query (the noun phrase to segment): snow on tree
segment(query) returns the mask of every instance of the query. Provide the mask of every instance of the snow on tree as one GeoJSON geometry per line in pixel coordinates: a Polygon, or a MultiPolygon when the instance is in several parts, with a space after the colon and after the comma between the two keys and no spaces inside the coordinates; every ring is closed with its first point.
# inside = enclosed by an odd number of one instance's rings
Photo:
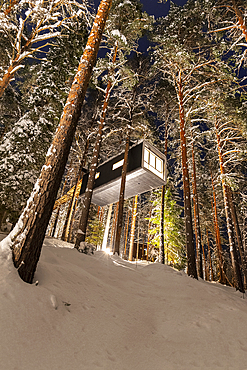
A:
{"type": "MultiPolygon", "coordinates": [[[[14,215],[12,222],[15,222],[22,210],[38,177],[41,168],[44,162],[46,153],[51,142],[71,85],[71,77],[75,73],[80,57],[81,50],[85,41],[85,25],[81,19],[81,23],[74,22],[74,29],[66,31],[63,38],[57,39],[52,49],[49,50],[46,57],[42,64],[27,66],[22,70],[21,77],[23,81],[20,85],[7,87],[6,92],[13,90],[14,93],[19,96],[18,106],[13,111],[8,114],[14,114],[4,121],[5,125],[5,132],[0,145],[1,156],[0,167],[0,171],[2,180],[0,187],[0,198],[3,210],[7,211],[6,217],[14,215]],[[63,59],[60,58],[62,53],[63,59]],[[14,90],[18,90],[17,94],[14,90]]],[[[5,93],[1,100],[1,103],[8,104],[7,98],[9,95],[5,93]]],[[[2,111],[3,119],[6,112],[2,111]]],[[[8,110],[11,107],[7,105],[8,110]]]]}
{"type": "Polygon", "coordinates": [[[2,242],[7,248],[11,246],[13,253],[14,265],[18,268],[18,272],[21,278],[26,282],[31,283],[36,269],[46,231],[63,174],[73,139],[80,114],[82,104],[96,58],[105,24],[111,5],[111,0],[101,0],[87,43],[85,50],[81,58],[79,66],[70,90],[66,104],[52,144],[49,149],[46,158],[46,162],[42,168],[40,176],[35,185],[32,193],[23,212],[11,234],[8,236],[7,240],[2,242]]]}
{"type": "Polygon", "coordinates": [[[4,57],[0,64],[0,97],[2,96],[7,86],[15,77],[16,72],[24,67],[26,58],[33,58],[42,57],[42,52],[46,51],[46,47],[51,45],[53,39],[61,36],[63,27],[70,28],[73,18],[80,17],[82,13],[88,21],[89,15],[88,2],[84,0],[81,2],[73,0],[52,0],[48,2],[44,0],[38,1],[23,0],[3,4],[0,13],[0,30],[1,50],[4,46],[5,52],[4,57]]]}

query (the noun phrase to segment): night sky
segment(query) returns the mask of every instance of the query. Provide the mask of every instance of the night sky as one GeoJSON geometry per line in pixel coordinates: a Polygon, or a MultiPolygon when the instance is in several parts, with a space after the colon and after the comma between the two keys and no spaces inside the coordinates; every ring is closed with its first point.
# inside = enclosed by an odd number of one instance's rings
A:
{"type": "MultiPolygon", "coordinates": [[[[165,16],[169,10],[170,4],[170,0],[166,0],[168,1],[163,3],[158,3],[158,0],[141,0],[141,2],[143,5],[143,10],[150,14],[154,15],[156,18],[161,16],[165,16]]],[[[186,0],[174,0],[172,1],[178,5],[183,5],[188,1],[186,0]]],[[[100,0],[94,0],[96,8],[97,8],[100,2],[100,0]]]]}

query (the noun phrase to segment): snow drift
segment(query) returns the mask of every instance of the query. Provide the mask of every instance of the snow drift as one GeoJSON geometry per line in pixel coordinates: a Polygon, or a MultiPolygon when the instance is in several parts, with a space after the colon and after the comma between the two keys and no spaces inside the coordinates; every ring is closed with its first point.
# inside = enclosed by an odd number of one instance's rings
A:
{"type": "Polygon", "coordinates": [[[243,299],[241,294],[232,288],[191,279],[183,273],[159,264],[130,263],[98,251],[93,257],[79,253],[70,244],[49,238],[45,240],[41,257],[35,277],[36,283],[30,285],[21,281],[10,260],[0,257],[0,290],[1,294],[0,309],[0,328],[1,332],[0,355],[0,370],[95,370],[99,369],[114,370],[225,369],[247,369],[247,299],[243,299]]]}

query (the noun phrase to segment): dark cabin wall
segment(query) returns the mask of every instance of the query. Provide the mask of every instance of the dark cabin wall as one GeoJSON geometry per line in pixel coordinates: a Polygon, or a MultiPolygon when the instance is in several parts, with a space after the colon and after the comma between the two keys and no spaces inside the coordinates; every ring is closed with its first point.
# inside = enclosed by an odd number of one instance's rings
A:
{"type": "MultiPolygon", "coordinates": [[[[114,163],[118,162],[124,158],[124,151],[122,153],[109,160],[98,166],[97,170],[100,174],[99,178],[95,180],[94,189],[118,178],[121,177],[122,171],[122,166],[112,171],[112,167],[114,163]]],[[[128,166],[127,173],[135,170],[141,167],[142,163],[143,147],[144,143],[142,142],[133,146],[129,149],[128,162],[128,166]]],[[[85,192],[88,178],[88,174],[84,175],[80,195],[81,195],[85,192]]]]}

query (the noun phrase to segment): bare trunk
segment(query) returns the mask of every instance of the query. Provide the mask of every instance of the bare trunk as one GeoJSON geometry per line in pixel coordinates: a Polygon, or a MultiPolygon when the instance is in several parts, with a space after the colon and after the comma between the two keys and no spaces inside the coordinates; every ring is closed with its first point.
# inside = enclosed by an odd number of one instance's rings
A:
{"type": "Polygon", "coordinates": [[[194,146],[192,141],[191,145],[192,153],[192,163],[193,167],[192,176],[193,198],[194,210],[194,223],[195,231],[196,247],[197,255],[196,253],[196,258],[197,270],[199,277],[203,279],[202,253],[201,235],[200,224],[199,210],[198,197],[197,189],[196,176],[196,167],[195,163],[194,146]]]}
{"type": "Polygon", "coordinates": [[[119,202],[118,215],[116,231],[116,237],[115,242],[114,253],[116,253],[119,255],[120,242],[121,236],[122,227],[123,219],[124,196],[125,191],[125,187],[127,171],[128,162],[129,142],[130,142],[129,133],[127,135],[125,148],[124,159],[123,167],[122,172],[121,185],[120,189],[119,202]]]}
{"type": "Polygon", "coordinates": [[[108,210],[107,218],[106,223],[104,235],[102,246],[102,250],[105,251],[106,251],[107,245],[107,243],[109,231],[111,216],[113,204],[110,204],[108,210]]]}
{"type": "Polygon", "coordinates": [[[124,251],[123,255],[126,259],[126,255],[127,243],[128,239],[129,223],[130,211],[128,208],[127,220],[125,234],[125,238],[124,251]]]}
{"type": "Polygon", "coordinates": [[[238,245],[238,248],[240,255],[242,263],[242,269],[245,279],[246,282],[247,280],[247,259],[245,253],[244,247],[243,246],[241,232],[239,226],[237,215],[234,202],[233,201],[233,197],[231,189],[228,186],[228,192],[230,207],[233,221],[235,230],[236,237],[238,245]]]}
{"type": "Polygon", "coordinates": [[[213,193],[213,197],[212,210],[214,219],[214,223],[215,235],[217,251],[218,255],[219,269],[219,282],[222,284],[226,284],[226,281],[224,267],[223,253],[222,250],[220,233],[218,221],[217,207],[216,200],[216,196],[213,179],[212,174],[211,175],[212,187],[213,193]]]}
{"type": "Polygon", "coordinates": [[[185,132],[185,122],[183,100],[183,90],[181,78],[180,77],[179,90],[179,108],[180,130],[180,139],[182,162],[183,188],[184,192],[184,209],[185,223],[186,239],[187,261],[187,274],[192,277],[197,279],[197,275],[195,257],[195,253],[193,236],[192,219],[191,204],[190,193],[189,176],[187,158],[187,152],[185,132]]]}
{"type": "Polygon", "coordinates": [[[211,249],[209,240],[208,231],[207,229],[206,231],[207,238],[208,250],[208,258],[210,269],[209,277],[211,281],[212,281],[216,280],[214,279],[214,275],[212,263],[211,249]]]}
{"type": "Polygon", "coordinates": [[[112,253],[114,250],[114,246],[115,236],[117,220],[118,211],[119,203],[117,202],[115,210],[113,219],[112,224],[111,236],[110,245],[110,249],[112,253]]]}
{"type": "Polygon", "coordinates": [[[165,198],[165,192],[166,188],[164,184],[162,187],[161,198],[161,209],[160,226],[160,262],[161,264],[165,264],[165,259],[164,242],[164,210],[165,206],[164,202],[165,198]]]}
{"type": "Polygon", "coordinates": [[[230,209],[229,199],[224,177],[225,174],[223,157],[222,153],[220,137],[218,131],[218,126],[216,116],[215,119],[215,124],[217,144],[218,152],[220,167],[222,183],[224,203],[225,207],[226,220],[227,224],[227,229],[229,241],[230,248],[230,252],[232,264],[234,274],[234,278],[235,288],[240,291],[244,293],[244,288],[238,258],[235,242],[234,235],[232,220],[230,209]]]}
{"type": "Polygon", "coordinates": [[[112,0],[102,0],[99,6],[97,15],[95,20],[84,52],[79,65],[78,70],[69,93],[67,101],[56,133],[52,144],[47,154],[46,162],[41,171],[40,177],[35,185],[33,192],[24,211],[21,216],[17,225],[12,234],[12,240],[13,260],[20,276],[25,282],[32,283],[33,278],[39,258],[46,230],[53,208],[56,197],[64,171],[70,149],[74,136],[81,109],[94,64],[95,65],[97,54],[105,25],[111,5],[112,0]]]}
{"type": "Polygon", "coordinates": [[[134,199],[134,205],[132,214],[131,231],[130,242],[129,257],[129,261],[132,261],[133,259],[134,240],[135,232],[135,225],[136,221],[137,211],[138,195],[136,195],[134,199]]]}
{"type": "Polygon", "coordinates": [[[70,203],[64,227],[64,230],[62,240],[67,241],[68,241],[69,234],[72,216],[76,198],[76,194],[78,194],[80,190],[82,181],[81,183],[80,181],[82,177],[84,167],[86,162],[89,145],[89,139],[87,139],[84,150],[83,157],[81,161],[80,167],[78,171],[78,173],[76,177],[76,182],[75,186],[70,203]]]}

